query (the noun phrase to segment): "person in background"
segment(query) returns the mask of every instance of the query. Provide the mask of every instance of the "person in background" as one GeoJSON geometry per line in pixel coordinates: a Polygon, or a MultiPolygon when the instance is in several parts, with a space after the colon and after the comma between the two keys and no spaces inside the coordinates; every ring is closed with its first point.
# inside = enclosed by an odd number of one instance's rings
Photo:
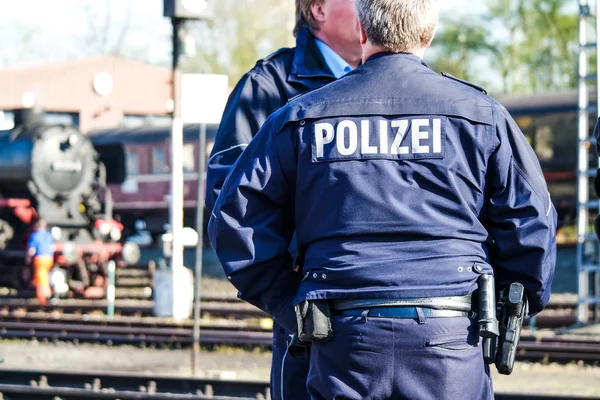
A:
{"type": "Polygon", "coordinates": [[[524,287],[531,317],[542,310],[549,301],[556,260],[556,213],[535,153],[506,109],[477,85],[431,71],[422,60],[439,24],[437,0],[355,0],[360,23],[363,64],[340,79],[289,102],[268,119],[235,164],[222,189],[208,224],[209,237],[230,282],[239,290],[239,297],[267,312],[289,331],[298,331],[300,339],[312,343],[307,387],[311,400],[413,399],[478,400],[494,398],[489,365],[485,364],[474,312],[481,312],[472,298],[483,275],[494,276],[498,287],[516,282],[524,287]],[[287,249],[295,235],[302,262],[302,275],[290,269],[287,249]]]}
{"type": "MultiPolygon", "coordinates": [[[[235,162],[270,114],[286,104],[291,98],[334,81],[358,66],[361,60],[358,23],[353,0],[296,0],[296,24],[293,32],[296,39],[296,48],[283,48],[262,59],[247,73],[243,76],[229,97],[208,163],[206,201],[207,208],[211,211],[227,175],[235,162]]],[[[292,359],[286,352],[290,333],[275,323],[271,376],[271,395],[272,399],[309,399],[305,386],[308,369],[308,361],[292,359]]],[[[290,251],[295,252],[293,244],[290,251]]],[[[290,263],[289,268],[293,268],[294,264],[290,263]]]]}
{"type": "Polygon", "coordinates": [[[27,249],[26,264],[33,264],[34,274],[33,280],[36,290],[36,297],[41,304],[48,304],[48,301],[52,294],[49,281],[49,273],[54,264],[54,240],[51,234],[47,229],[47,222],[40,218],[36,223],[35,231],[30,236],[27,245],[27,249]]]}

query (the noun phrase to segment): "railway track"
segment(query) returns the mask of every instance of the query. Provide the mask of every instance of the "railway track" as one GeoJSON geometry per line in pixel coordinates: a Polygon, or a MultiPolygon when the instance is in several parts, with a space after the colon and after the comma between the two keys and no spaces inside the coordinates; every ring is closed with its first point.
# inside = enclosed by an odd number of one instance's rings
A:
{"type": "Polygon", "coordinates": [[[125,373],[107,373],[63,371],[15,370],[6,370],[2,369],[0,375],[0,391],[5,399],[18,400],[41,400],[61,398],[76,399],[208,399],[216,400],[224,399],[264,399],[269,398],[268,382],[262,381],[242,381],[138,375],[125,373]]]}
{"type": "MultiPolygon", "coordinates": [[[[104,314],[107,309],[107,300],[72,299],[62,299],[53,304],[42,305],[35,299],[6,298],[0,297],[0,316],[13,312],[34,312],[84,315],[85,314],[104,314]]],[[[202,313],[214,316],[233,318],[266,317],[265,313],[255,307],[236,299],[228,298],[202,297],[202,313]]],[[[154,301],[148,300],[116,299],[115,304],[115,315],[139,317],[148,317],[153,315],[154,301]]]]}
{"type": "MultiPolygon", "coordinates": [[[[154,304],[148,300],[118,299],[115,304],[115,316],[110,320],[105,314],[107,304],[106,300],[85,300],[67,299],[45,306],[39,304],[36,299],[23,299],[0,296],[0,337],[11,338],[83,342],[97,342],[111,344],[186,346],[191,345],[192,321],[175,322],[169,319],[151,317],[154,304]]],[[[202,301],[201,342],[207,345],[261,346],[271,347],[271,327],[266,314],[254,307],[235,298],[203,297],[202,301]]],[[[523,336],[517,356],[519,360],[568,362],[573,360],[591,363],[600,363],[600,339],[585,339],[537,338],[533,336],[523,336]]],[[[553,303],[535,319],[538,328],[557,328],[572,325],[575,321],[574,311],[575,303],[568,298],[553,303]]]]}
{"type": "MultiPolygon", "coordinates": [[[[10,370],[2,369],[0,376],[0,398],[14,400],[55,400],[59,398],[95,400],[113,399],[130,400],[182,399],[195,400],[203,399],[222,400],[247,400],[270,399],[267,381],[241,381],[143,375],[120,373],[80,372],[64,371],[10,370]]],[[[550,395],[495,393],[495,400],[600,400],[600,397],[593,398],[572,396],[572,397],[550,395]]]]}
{"type": "MultiPolygon", "coordinates": [[[[124,344],[145,345],[188,346],[192,344],[192,325],[188,322],[179,323],[157,318],[141,320],[129,317],[117,317],[113,320],[97,316],[82,320],[74,316],[63,316],[59,319],[48,318],[48,315],[27,314],[26,316],[8,315],[0,317],[0,338],[32,339],[56,341],[97,342],[111,345],[124,344]]],[[[526,335],[521,338],[517,354],[518,360],[553,362],[563,362],[580,361],[586,363],[600,363],[600,339],[591,337],[567,336],[553,336],[543,337],[526,335]]],[[[248,346],[270,347],[272,343],[272,335],[269,324],[259,320],[250,321],[246,320],[202,320],[201,325],[201,342],[205,345],[248,346]]]]}
{"type": "MultiPolygon", "coordinates": [[[[53,304],[45,306],[39,304],[35,298],[24,298],[4,297],[0,296],[0,317],[15,311],[24,312],[53,313],[66,313],[82,315],[87,314],[103,314],[107,308],[107,300],[67,299],[62,299],[53,304]]],[[[235,298],[211,297],[202,297],[202,314],[230,319],[249,318],[261,318],[268,317],[264,312],[235,298]]],[[[548,308],[536,317],[536,327],[544,329],[554,329],[572,326],[577,320],[575,311],[576,303],[551,303],[548,308]]],[[[125,316],[144,317],[152,316],[154,304],[152,300],[117,299],[115,303],[115,315],[125,316]]]]}

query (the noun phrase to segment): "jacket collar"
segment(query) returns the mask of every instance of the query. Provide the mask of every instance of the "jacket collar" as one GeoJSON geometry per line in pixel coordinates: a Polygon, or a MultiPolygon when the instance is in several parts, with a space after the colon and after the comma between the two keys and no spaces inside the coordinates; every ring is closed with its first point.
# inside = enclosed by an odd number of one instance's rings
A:
{"type": "Polygon", "coordinates": [[[315,38],[307,27],[302,27],[298,33],[296,39],[296,47],[293,62],[292,69],[288,77],[288,81],[293,82],[299,82],[304,80],[304,78],[330,78],[335,81],[335,77],[328,66],[315,41],[315,38]]]}
{"type": "Polygon", "coordinates": [[[411,53],[406,53],[398,52],[400,53],[388,52],[380,52],[372,55],[363,63],[368,63],[384,57],[388,58],[394,58],[399,60],[401,59],[405,59],[422,64],[422,65],[427,66],[427,64],[418,56],[411,53]]]}

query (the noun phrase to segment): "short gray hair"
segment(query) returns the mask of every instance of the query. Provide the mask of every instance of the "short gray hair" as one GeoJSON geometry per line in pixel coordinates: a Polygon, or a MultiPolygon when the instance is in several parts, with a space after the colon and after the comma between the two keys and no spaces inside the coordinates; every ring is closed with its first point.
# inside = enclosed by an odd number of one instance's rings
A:
{"type": "Polygon", "coordinates": [[[439,16],[438,7],[435,0],[355,0],[358,17],[368,39],[373,43],[381,46],[393,52],[406,52],[416,49],[427,47],[433,38],[437,27],[439,16]]]}

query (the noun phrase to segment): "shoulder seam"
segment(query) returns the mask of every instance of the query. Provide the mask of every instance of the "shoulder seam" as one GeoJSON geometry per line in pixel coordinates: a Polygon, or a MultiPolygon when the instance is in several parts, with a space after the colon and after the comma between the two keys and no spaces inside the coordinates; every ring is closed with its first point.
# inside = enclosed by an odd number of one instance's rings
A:
{"type": "Polygon", "coordinates": [[[445,72],[441,72],[441,75],[445,77],[461,83],[467,86],[469,86],[487,95],[487,91],[481,86],[472,82],[467,81],[456,77],[450,74],[445,72]]]}
{"type": "Polygon", "coordinates": [[[219,151],[214,154],[209,158],[208,163],[210,163],[215,157],[219,155],[235,149],[237,148],[244,147],[244,148],[248,146],[248,143],[242,143],[235,145],[225,149],[219,151]]]}
{"type": "Polygon", "coordinates": [[[269,84],[272,88],[278,91],[280,91],[279,90],[277,86],[270,76],[262,71],[257,70],[254,68],[247,73],[247,74],[250,79],[255,79],[259,77],[269,84]]]}
{"type": "Polygon", "coordinates": [[[283,47],[268,55],[258,60],[256,64],[261,64],[271,62],[274,57],[287,51],[291,51],[294,49],[287,47],[283,47]]]}

